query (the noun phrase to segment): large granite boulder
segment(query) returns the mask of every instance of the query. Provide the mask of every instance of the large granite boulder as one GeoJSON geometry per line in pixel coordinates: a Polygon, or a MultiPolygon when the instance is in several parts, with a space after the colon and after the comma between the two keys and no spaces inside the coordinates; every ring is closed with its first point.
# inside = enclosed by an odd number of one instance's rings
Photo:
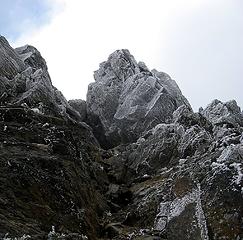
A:
{"type": "Polygon", "coordinates": [[[106,62],[101,63],[99,69],[94,73],[95,82],[90,84],[87,95],[87,106],[88,122],[93,128],[96,135],[103,147],[108,147],[118,145],[121,143],[132,142],[138,139],[141,134],[157,125],[157,124],[171,121],[173,113],[179,106],[183,104],[191,108],[189,103],[182,94],[176,83],[166,73],[160,73],[155,70],[151,72],[148,70],[144,63],[137,63],[128,50],[118,50],[111,54],[106,62]]]}

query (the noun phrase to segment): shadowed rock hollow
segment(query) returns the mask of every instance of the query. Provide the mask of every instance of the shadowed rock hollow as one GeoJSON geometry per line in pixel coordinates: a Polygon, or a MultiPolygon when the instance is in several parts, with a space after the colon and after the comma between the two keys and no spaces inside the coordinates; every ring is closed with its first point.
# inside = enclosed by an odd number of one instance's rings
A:
{"type": "Polygon", "coordinates": [[[87,95],[87,102],[78,99],[68,101],[52,84],[45,61],[36,48],[27,45],[13,50],[4,37],[0,37],[0,239],[8,240],[19,239],[60,239],[81,240],[88,239],[175,240],[200,240],[243,239],[243,116],[240,109],[234,100],[224,103],[216,99],[205,108],[195,114],[175,82],[167,74],[148,69],[144,63],[136,61],[127,49],[113,52],[94,74],[95,82],[90,84],[87,95]]]}

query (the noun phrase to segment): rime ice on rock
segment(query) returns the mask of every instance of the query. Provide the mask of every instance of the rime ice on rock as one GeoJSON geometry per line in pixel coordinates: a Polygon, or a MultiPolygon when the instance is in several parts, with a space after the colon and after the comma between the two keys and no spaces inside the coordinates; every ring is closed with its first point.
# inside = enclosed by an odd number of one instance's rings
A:
{"type": "Polygon", "coordinates": [[[52,84],[45,61],[34,47],[27,45],[13,50],[2,36],[0,42],[0,180],[0,238],[10,239],[6,232],[19,235],[36,233],[46,238],[52,224],[57,227],[49,233],[49,238],[72,239],[111,239],[174,239],[197,240],[220,239],[242,239],[243,185],[243,115],[235,101],[223,102],[216,100],[206,108],[194,113],[175,82],[166,74],[154,70],[150,71],[143,62],[137,63],[133,56],[126,50],[119,50],[110,55],[109,59],[101,64],[99,69],[95,73],[95,83],[90,84],[86,102],[81,100],[72,100],[68,102],[61,93],[52,84]],[[102,145],[111,149],[103,150],[94,137],[91,129],[86,123],[90,124],[102,145]]]}
{"type": "Polygon", "coordinates": [[[183,104],[191,108],[189,103],[183,95],[175,82],[167,74],[158,72],[154,69],[151,73],[143,63],[138,64],[128,50],[117,50],[109,56],[108,60],[100,64],[100,68],[95,73],[95,82],[90,84],[87,95],[87,99],[88,119],[90,124],[93,128],[96,135],[106,147],[113,145],[118,145],[119,143],[136,141],[143,132],[152,128],[160,123],[171,121],[173,112],[179,106],[183,104]]]}
{"type": "Polygon", "coordinates": [[[52,84],[47,68],[46,63],[37,49],[28,45],[14,49],[10,46],[4,37],[0,37],[0,103],[8,102],[17,105],[25,105],[25,107],[29,108],[36,112],[42,113],[48,115],[63,117],[67,119],[72,119],[78,121],[83,121],[83,116],[81,116],[79,111],[77,111],[72,107],[70,105],[61,92],[56,89],[52,84]]]}
{"type": "Polygon", "coordinates": [[[174,199],[172,202],[161,202],[159,207],[159,211],[156,217],[155,226],[155,230],[161,231],[165,230],[166,227],[169,222],[174,218],[180,216],[180,214],[184,211],[185,211],[186,206],[192,203],[196,203],[195,208],[195,213],[197,221],[197,224],[201,232],[201,239],[203,240],[207,240],[209,239],[208,234],[204,212],[202,208],[201,200],[200,195],[201,193],[200,186],[199,183],[197,189],[193,189],[192,192],[190,192],[181,198],[174,199]]]}

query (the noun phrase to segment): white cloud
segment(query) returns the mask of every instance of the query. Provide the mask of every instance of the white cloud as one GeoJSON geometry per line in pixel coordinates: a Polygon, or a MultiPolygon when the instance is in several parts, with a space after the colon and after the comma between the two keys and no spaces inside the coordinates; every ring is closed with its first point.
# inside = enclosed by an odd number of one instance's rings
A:
{"type": "MultiPolygon", "coordinates": [[[[164,71],[173,76],[185,94],[196,108],[209,102],[213,97],[205,91],[205,96],[202,100],[198,99],[198,93],[209,87],[196,81],[199,75],[205,72],[204,76],[209,78],[212,73],[212,67],[207,71],[205,62],[213,55],[213,49],[210,38],[215,29],[206,18],[212,19],[213,14],[220,15],[222,11],[226,11],[233,4],[226,4],[226,0],[221,1],[217,0],[213,2],[209,0],[127,0],[88,0],[45,0],[60,7],[49,24],[40,29],[25,31],[14,45],[23,45],[27,43],[33,45],[39,49],[47,62],[52,80],[54,85],[61,90],[68,99],[75,98],[85,98],[88,83],[93,81],[93,71],[97,69],[99,63],[105,60],[115,49],[128,48],[138,61],[143,60],[149,67],[164,71]],[[196,21],[202,21],[205,13],[205,23],[196,21]],[[192,75],[188,66],[197,70],[191,69],[192,75]],[[208,41],[206,44],[200,40],[208,41]],[[221,2],[221,10],[218,10],[221,2]],[[198,84],[201,89],[196,88],[198,84]],[[207,27],[210,28],[207,34],[207,27]]],[[[215,63],[215,72],[223,68],[217,63],[215,63]]],[[[225,27],[219,23],[223,32],[225,27]]]]}

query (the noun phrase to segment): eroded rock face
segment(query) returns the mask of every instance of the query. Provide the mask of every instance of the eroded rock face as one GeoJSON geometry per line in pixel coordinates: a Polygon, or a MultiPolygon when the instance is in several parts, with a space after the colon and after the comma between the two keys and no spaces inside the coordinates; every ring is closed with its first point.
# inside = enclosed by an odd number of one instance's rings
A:
{"type": "Polygon", "coordinates": [[[71,107],[77,111],[80,115],[80,119],[81,121],[85,121],[87,117],[87,106],[86,101],[80,99],[76,99],[74,100],[69,100],[68,102],[71,107]]]}
{"type": "Polygon", "coordinates": [[[243,116],[240,109],[235,100],[229,101],[225,103],[222,102],[216,99],[204,109],[201,113],[211,122],[215,125],[223,125],[225,124],[233,127],[242,126],[243,126],[243,116]]]}
{"type": "Polygon", "coordinates": [[[16,49],[11,48],[6,40],[1,37],[0,42],[0,162],[0,239],[84,239],[96,239],[102,229],[99,220],[105,210],[109,209],[103,194],[107,191],[109,184],[106,174],[99,162],[101,158],[99,144],[93,135],[90,127],[81,122],[84,118],[82,111],[76,110],[69,104],[60,91],[53,87],[47,68],[46,63],[37,49],[29,45],[16,49]]]}
{"type": "Polygon", "coordinates": [[[107,175],[115,182],[126,183],[130,185],[130,191],[133,197],[127,207],[114,213],[110,220],[115,222],[119,219],[123,224],[115,239],[124,239],[131,235],[136,239],[159,239],[166,239],[170,240],[177,239],[239,239],[243,238],[242,217],[243,206],[242,201],[243,173],[242,134],[243,128],[222,125],[220,130],[209,123],[201,113],[194,113],[187,108],[182,106],[174,112],[173,123],[158,125],[139,138],[136,143],[120,146],[113,149],[113,156],[105,161],[110,164],[107,175]]]}
{"type": "Polygon", "coordinates": [[[0,238],[5,240],[22,239],[47,239],[80,240],[89,239],[174,240],[243,239],[243,165],[243,134],[242,113],[235,100],[224,103],[216,100],[206,108],[194,113],[176,84],[167,74],[149,70],[143,62],[137,63],[127,50],[119,50],[113,53],[106,62],[102,63],[99,70],[95,72],[95,82],[89,86],[87,102],[80,100],[66,100],[61,93],[52,85],[45,61],[34,47],[28,45],[15,50],[11,48],[5,39],[1,38],[0,45],[0,111],[0,238]],[[99,144],[109,149],[103,150],[99,144]]]}
{"type": "Polygon", "coordinates": [[[0,73],[1,82],[0,97],[0,103],[7,104],[5,103],[16,105],[22,105],[35,111],[42,114],[56,116],[60,116],[67,119],[72,119],[76,121],[82,121],[82,117],[78,111],[71,107],[61,92],[56,89],[52,84],[47,68],[46,63],[37,49],[28,45],[15,49],[11,48],[6,39],[1,36],[0,43],[1,48],[0,61],[2,74],[0,73]]]}
{"type": "Polygon", "coordinates": [[[76,236],[87,235],[91,239],[96,239],[100,230],[100,226],[98,221],[99,217],[104,211],[108,209],[105,198],[101,194],[105,192],[108,185],[108,181],[106,175],[99,162],[101,157],[98,145],[90,130],[77,123],[69,122],[59,118],[41,115],[21,107],[0,107],[0,182],[0,238],[2,239],[5,234],[9,232],[9,238],[20,237],[25,234],[31,236],[31,239],[47,239],[47,235],[55,225],[55,231],[63,234],[76,233],[72,239],[83,239],[74,237],[76,236]]]}
{"type": "Polygon", "coordinates": [[[100,69],[96,71],[94,75],[95,79],[95,83],[90,83],[87,95],[88,123],[92,126],[97,137],[105,148],[127,142],[132,142],[139,138],[142,133],[150,129],[158,124],[171,121],[172,115],[179,105],[186,104],[190,109],[190,105],[181,92],[176,83],[166,73],[160,73],[155,70],[151,72],[148,70],[144,63],[137,63],[128,50],[118,50],[109,56],[108,60],[100,65],[100,69]]]}

